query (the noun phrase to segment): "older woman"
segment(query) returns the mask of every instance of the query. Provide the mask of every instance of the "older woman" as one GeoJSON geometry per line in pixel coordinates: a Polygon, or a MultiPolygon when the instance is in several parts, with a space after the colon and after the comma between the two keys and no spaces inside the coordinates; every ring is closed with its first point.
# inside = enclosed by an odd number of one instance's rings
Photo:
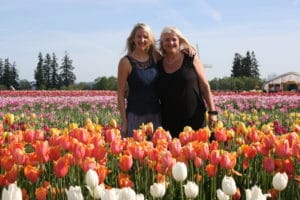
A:
{"type": "Polygon", "coordinates": [[[178,137],[179,134],[185,126],[189,126],[196,130],[205,126],[206,126],[205,114],[208,106],[209,121],[209,125],[213,125],[217,120],[217,114],[209,84],[206,78],[202,64],[198,56],[191,57],[184,53],[181,49],[185,48],[189,49],[193,48],[192,46],[179,30],[175,27],[167,27],[162,30],[160,41],[160,49],[163,56],[163,59],[158,62],[159,70],[160,68],[157,89],[161,103],[162,125],[164,129],[169,130],[173,137],[178,137]]]}

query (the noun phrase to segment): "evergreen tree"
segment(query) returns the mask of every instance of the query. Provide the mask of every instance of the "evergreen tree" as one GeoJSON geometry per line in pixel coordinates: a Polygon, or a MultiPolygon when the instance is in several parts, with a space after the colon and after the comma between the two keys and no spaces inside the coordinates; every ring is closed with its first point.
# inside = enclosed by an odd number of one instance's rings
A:
{"type": "Polygon", "coordinates": [[[231,77],[237,77],[241,76],[242,72],[241,65],[242,67],[241,61],[242,63],[242,56],[240,54],[236,53],[235,54],[233,64],[231,72],[231,77]]]}
{"type": "Polygon", "coordinates": [[[235,54],[235,55],[231,72],[231,77],[248,77],[259,78],[259,66],[256,59],[254,52],[250,53],[248,50],[245,57],[242,57],[240,54],[236,53],[235,54]]]}
{"type": "Polygon", "coordinates": [[[47,53],[44,61],[43,68],[44,75],[45,85],[47,89],[51,88],[51,64],[52,60],[51,62],[51,57],[49,53],[47,53]]]}
{"type": "Polygon", "coordinates": [[[40,52],[38,56],[38,61],[36,69],[34,73],[35,80],[36,82],[36,88],[39,89],[43,89],[44,86],[45,88],[45,79],[43,69],[43,62],[44,64],[42,53],[40,52]]]}
{"type": "Polygon", "coordinates": [[[249,51],[246,52],[246,58],[245,56],[242,60],[242,64],[241,69],[242,67],[241,73],[241,77],[251,77],[251,56],[249,51]]]}
{"type": "Polygon", "coordinates": [[[3,77],[3,81],[5,86],[8,88],[9,88],[11,84],[10,71],[10,67],[11,63],[10,65],[9,60],[7,57],[4,61],[3,77]]]}
{"type": "Polygon", "coordinates": [[[52,54],[51,70],[51,88],[53,88],[58,89],[59,87],[59,81],[60,83],[59,79],[58,68],[57,59],[55,55],[55,53],[52,54]]]}
{"type": "Polygon", "coordinates": [[[19,77],[16,67],[16,63],[14,62],[11,67],[10,70],[10,76],[11,86],[13,86],[15,88],[19,88],[19,77]]]}
{"type": "Polygon", "coordinates": [[[251,77],[259,78],[260,75],[259,70],[259,66],[255,55],[253,51],[251,53],[251,77]]]}
{"type": "Polygon", "coordinates": [[[76,77],[74,73],[73,74],[74,67],[72,65],[72,61],[69,57],[67,53],[65,53],[65,55],[62,61],[62,65],[60,67],[61,72],[60,73],[60,77],[62,85],[67,87],[75,83],[76,77]]]}

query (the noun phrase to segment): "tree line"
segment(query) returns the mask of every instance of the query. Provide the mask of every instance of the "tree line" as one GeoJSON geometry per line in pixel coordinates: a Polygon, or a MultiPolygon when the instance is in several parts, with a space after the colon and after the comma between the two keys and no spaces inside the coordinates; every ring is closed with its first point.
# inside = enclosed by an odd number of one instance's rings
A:
{"type": "MultiPolygon", "coordinates": [[[[99,77],[90,83],[83,82],[79,83],[75,83],[76,79],[76,76],[73,71],[75,68],[72,63],[72,60],[66,51],[59,66],[55,53],[51,54],[47,53],[44,58],[41,52],[38,55],[37,65],[34,71],[34,75],[35,83],[30,83],[26,80],[19,80],[19,76],[17,71],[15,61],[11,64],[7,58],[3,61],[0,57],[0,89],[8,89],[12,86],[17,89],[42,89],[49,90],[58,89],[103,90],[117,90],[117,78],[113,76],[109,77],[99,77]]],[[[245,57],[238,53],[235,53],[232,66],[230,77],[215,78],[210,81],[209,80],[212,90],[247,90],[260,89],[265,81],[261,79],[260,80],[259,65],[254,52],[247,51],[245,57]]]]}

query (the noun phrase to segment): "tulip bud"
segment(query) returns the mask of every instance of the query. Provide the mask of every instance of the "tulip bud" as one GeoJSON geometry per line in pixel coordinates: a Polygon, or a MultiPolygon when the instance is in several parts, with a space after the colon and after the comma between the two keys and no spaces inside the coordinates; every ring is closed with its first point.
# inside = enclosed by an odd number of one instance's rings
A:
{"type": "Polygon", "coordinates": [[[287,185],[288,181],[288,177],[286,173],[284,173],[286,172],[282,173],[279,172],[275,174],[272,181],[272,184],[274,188],[275,189],[279,191],[281,191],[285,189],[287,185]]]}
{"type": "Polygon", "coordinates": [[[172,174],[173,178],[177,181],[184,181],[187,177],[187,168],[185,164],[186,163],[181,162],[177,162],[177,164],[176,162],[172,168],[172,174]]]}
{"type": "Polygon", "coordinates": [[[86,174],[85,178],[87,186],[91,188],[92,190],[97,186],[99,182],[99,178],[97,172],[91,169],[89,169],[86,174]]]}
{"type": "Polygon", "coordinates": [[[225,194],[231,196],[235,194],[237,190],[237,189],[235,181],[232,177],[228,176],[225,175],[223,179],[222,180],[222,189],[225,194]]]}
{"type": "Polygon", "coordinates": [[[161,198],[165,195],[166,189],[164,184],[160,183],[154,183],[154,184],[150,186],[150,193],[153,198],[161,198]]]}
{"type": "Polygon", "coordinates": [[[185,194],[188,199],[192,199],[196,198],[199,192],[199,188],[197,184],[194,182],[188,181],[186,185],[184,185],[184,190],[185,194]]]}

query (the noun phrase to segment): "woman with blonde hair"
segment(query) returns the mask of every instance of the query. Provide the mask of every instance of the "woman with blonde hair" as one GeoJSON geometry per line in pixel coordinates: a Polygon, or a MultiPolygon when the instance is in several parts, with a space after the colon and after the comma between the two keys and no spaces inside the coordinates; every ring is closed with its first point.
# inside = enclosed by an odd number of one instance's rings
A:
{"type": "Polygon", "coordinates": [[[205,114],[208,106],[209,121],[209,125],[213,126],[217,120],[217,111],[216,111],[210,87],[205,75],[203,66],[198,56],[191,57],[180,50],[186,48],[190,49],[193,48],[189,41],[184,36],[178,28],[174,27],[167,27],[162,30],[160,41],[160,48],[163,58],[163,59],[158,62],[159,72],[159,76],[157,86],[158,95],[161,102],[161,108],[162,124],[163,128],[169,131],[173,137],[178,137],[185,126],[189,126],[195,130],[206,126],[205,114]]]}
{"type": "Polygon", "coordinates": [[[161,125],[160,110],[160,104],[155,90],[158,73],[157,64],[156,66],[157,61],[161,59],[161,56],[156,48],[155,39],[150,27],[144,23],[137,23],[134,27],[129,36],[126,43],[127,55],[120,59],[118,67],[118,87],[117,91],[118,99],[118,104],[122,122],[121,125],[121,131],[122,137],[132,137],[134,129],[138,129],[141,124],[144,123],[152,122],[154,129],[161,125]]]}

